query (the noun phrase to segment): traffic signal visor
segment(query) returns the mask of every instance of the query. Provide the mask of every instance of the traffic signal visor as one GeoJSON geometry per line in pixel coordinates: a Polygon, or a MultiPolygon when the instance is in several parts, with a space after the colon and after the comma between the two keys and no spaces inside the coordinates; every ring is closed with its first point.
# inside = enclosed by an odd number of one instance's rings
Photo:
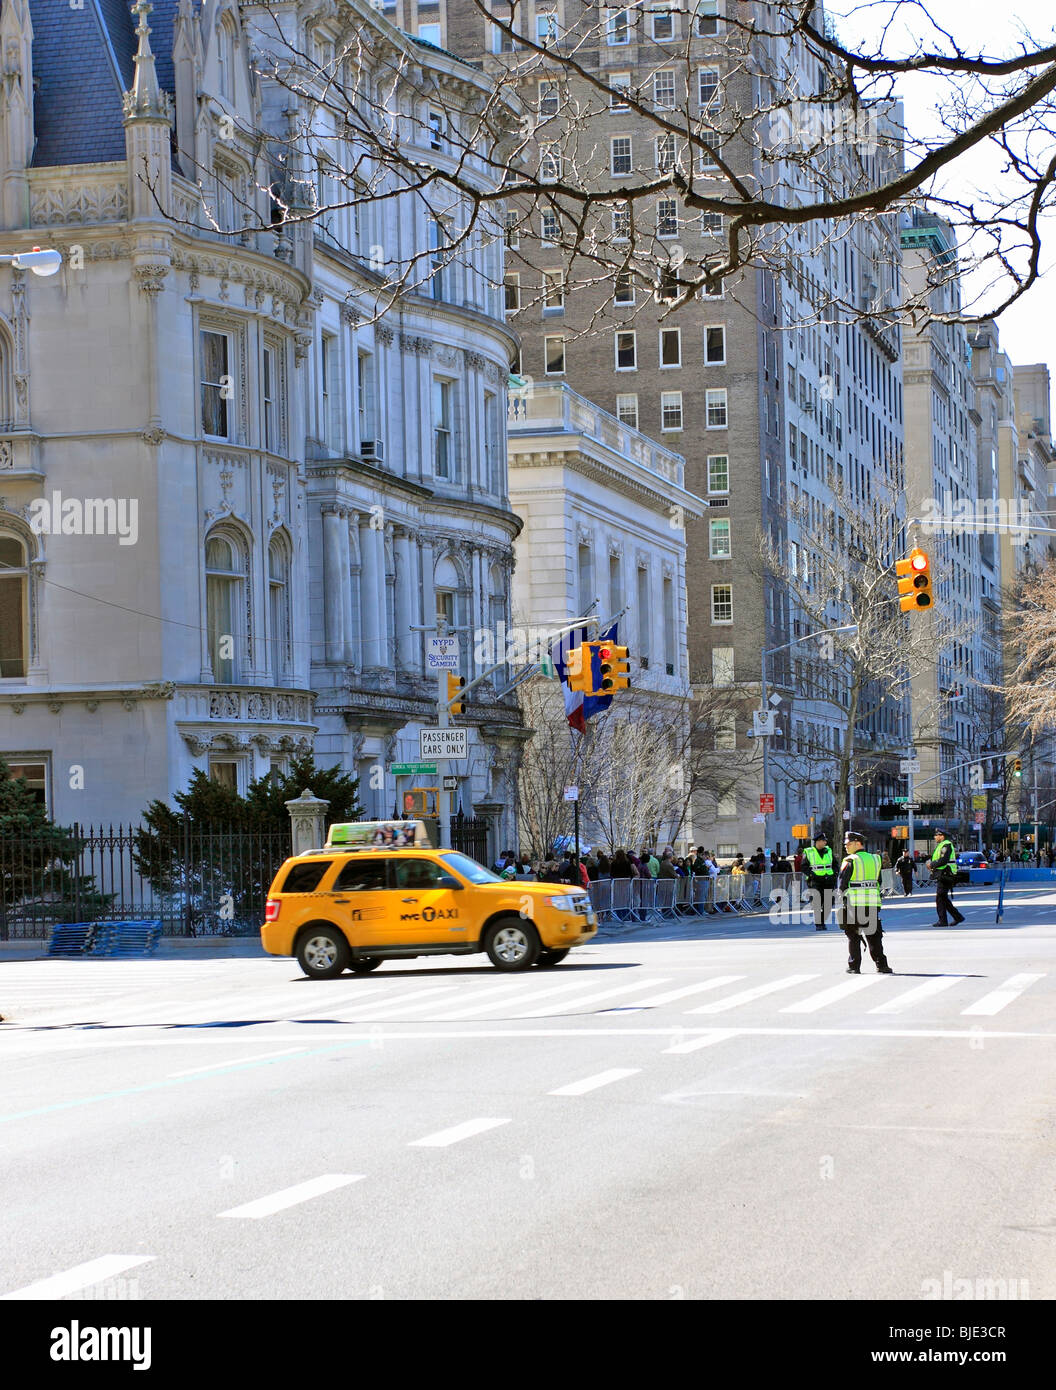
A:
{"type": "Polygon", "coordinates": [[[591,644],[584,642],[573,648],[567,654],[566,667],[570,690],[590,695],[594,693],[591,653],[591,644]]]}
{"type": "Polygon", "coordinates": [[[606,642],[599,645],[599,654],[601,674],[601,690],[606,693],[629,688],[628,659],[628,648],[606,642]]]}
{"type": "Polygon", "coordinates": [[[932,602],[929,562],[927,553],[916,546],[909,553],[908,557],[895,563],[901,611],[906,612],[923,610],[931,606],[932,602]]]}
{"type": "Polygon", "coordinates": [[[451,672],[447,672],[447,696],[448,706],[450,714],[461,715],[464,711],[464,704],[458,697],[466,682],[465,677],[456,675],[451,672]]]}

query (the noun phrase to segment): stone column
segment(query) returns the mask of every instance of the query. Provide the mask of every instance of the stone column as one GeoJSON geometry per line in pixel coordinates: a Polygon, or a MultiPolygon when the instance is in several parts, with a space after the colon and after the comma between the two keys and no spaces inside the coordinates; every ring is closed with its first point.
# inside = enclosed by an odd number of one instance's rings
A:
{"type": "Polygon", "coordinates": [[[397,669],[406,671],[414,668],[414,635],[409,629],[416,619],[413,603],[412,571],[413,555],[410,532],[405,528],[395,531],[394,545],[396,572],[395,613],[395,648],[397,669]]]}
{"type": "Polygon", "coordinates": [[[312,792],[306,788],[299,798],[285,802],[291,821],[291,854],[296,856],[322,847],[325,839],[324,829],[326,812],[330,803],[326,800],[315,798],[312,792]]]}
{"type": "MultiPolygon", "coordinates": [[[[342,565],[342,530],[348,531],[340,509],[331,505],[322,510],[325,613],[325,647],[327,664],[336,665],[343,659],[345,639],[343,620],[342,579],[347,589],[348,564],[342,565]]],[[[347,555],[347,534],[344,547],[347,555]]]]}
{"type": "Polygon", "coordinates": [[[350,666],[355,665],[354,631],[352,601],[351,570],[351,549],[350,526],[356,523],[356,516],[354,512],[343,511],[341,515],[340,542],[341,587],[340,596],[343,634],[342,651],[342,659],[345,665],[350,666]]]}
{"type": "Polygon", "coordinates": [[[372,517],[360,518],[359,534],[361,565],[360,597],[363,669],[377,668],[383,661],[382,637],[384,630],[384,532],[370,524],[372,517]]]}
{"type": "Polygon", "coordinates": [[[422,615],[421,619],[422,625],[430,630],[434,630],[436,613],[435,580],[435,562],[434,545],[423,541],[420,548],[422,571],[422,615]]]}

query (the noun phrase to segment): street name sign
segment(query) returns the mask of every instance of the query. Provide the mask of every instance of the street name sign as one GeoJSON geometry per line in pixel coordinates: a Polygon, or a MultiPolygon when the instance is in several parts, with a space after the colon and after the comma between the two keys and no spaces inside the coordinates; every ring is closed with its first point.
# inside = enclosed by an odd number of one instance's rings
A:
{"type": "Polygon", "coordinates": [[[919,774],[921,770],[921,766],[920,759],[902,759],[899,765],[901,774],[919,774]]]}
{"type": "Polygon", "coordinates": [[[427,639],[426,648],[427,667],[431,671],[458,671],[460,661],[458,636],[432,636],[427,639]]]}
{"type": "Polygon", "coordinates": [[[438,769],[435,763],[417,762],[393,763],[389,769],[390,774],[395,776],[408,775],[435,775],[438,769]]]}
{"type": "Polygon", "coordinates": [[[437,761],[464,758],[468,756],[468,729],[464,728],[419,728],[420,753],[422,760],[431,759],[437,761]]]}

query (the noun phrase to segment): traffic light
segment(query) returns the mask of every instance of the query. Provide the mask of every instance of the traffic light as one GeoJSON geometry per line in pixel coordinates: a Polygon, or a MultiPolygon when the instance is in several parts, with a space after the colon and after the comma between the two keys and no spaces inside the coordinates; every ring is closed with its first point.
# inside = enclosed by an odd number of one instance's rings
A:
{"type": "Polygon", "coordinates": [[[566,665],[570,690],[589,695],[594,693],[591,643],[583,642],[577,647],[572,648],[568,653],[566,665]]]}
{"type": "Polygon", "coordinates": [[[1022,759],[1019,757],[1015,757],[1012,762],[1012,768],[1013,776],[1020,779],[1022,775],[1022,759]]]}
{"type": "Polygon", "coordinates": [[[449,714],[460,715],[464,712],[464,703],[457,697],[466,684],[466,679],[451,672],[447,672],[447,697],[449,714]]]}
{"type": "Polygon", "coordinates": [[[601,676],[600,691],[605,693],[630,688],[628,668],[628,648],[607,642],[598,643],[601,676]]]}
{"type": "Polygon", "coordinates": [[[925,609],[932,605],[931,585],[928,556],[924,550],[914,546],[907,558],[896,562],[896,574],[898,578],[898,591],[900,599],[900,607],[903,612],[910,612],[925,609]]]}

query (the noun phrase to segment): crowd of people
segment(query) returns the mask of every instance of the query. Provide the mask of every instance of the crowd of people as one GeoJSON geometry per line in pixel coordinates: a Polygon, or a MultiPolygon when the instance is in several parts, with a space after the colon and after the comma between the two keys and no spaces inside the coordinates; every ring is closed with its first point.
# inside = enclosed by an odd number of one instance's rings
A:
{"type": "MultiPolygon", "coordinates": [[[[728,865],[720,865],[714,853],[699,845],[693,855],[680,856],[669,846],[660,850],[644,847],[638,852],[624,848],[616,849],[611,855],[600,849],[585,851],[580,858],[578,880],[585,888],[592,881],[611,879],[673,879],[704,875],[715,879],[723,872],[734,876],[765,873],[792,873],[796,866],[784,856],[768,855],[760,846],[748,860],[739,852],[728,865]]],[[[502,877],[575,884],[577,880],[576,866],[571,851],[567,849],[561,858],[530,861],[507,849],[492,868],[502,877]]]]}

